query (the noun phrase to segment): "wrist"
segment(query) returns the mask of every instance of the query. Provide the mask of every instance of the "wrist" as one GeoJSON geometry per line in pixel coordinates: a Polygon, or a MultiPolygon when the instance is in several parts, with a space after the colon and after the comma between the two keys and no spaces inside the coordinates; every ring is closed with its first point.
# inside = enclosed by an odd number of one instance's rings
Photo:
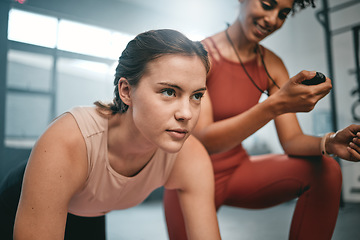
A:
{"type": "Polygon", "coordinates": [[[329,156],[333,155],[330,150],[330,153],[329,150],[329,140],[334,133],[332,132],[330,132],[326,134],[322,137],[320,144],[321,154],[325,156],[329,156]]]}
{"type": "Polygon", "coordinates": [[[274,118],[285,113],[287,111],[284,111],[283,107],[284,105],[280,98],[275,94],[276,95],[271,95],[267,98],[265,102],[266,102],[268,106],[267,109],[270,110],[271,114],[273,114],[273,118],[274,118]]]}

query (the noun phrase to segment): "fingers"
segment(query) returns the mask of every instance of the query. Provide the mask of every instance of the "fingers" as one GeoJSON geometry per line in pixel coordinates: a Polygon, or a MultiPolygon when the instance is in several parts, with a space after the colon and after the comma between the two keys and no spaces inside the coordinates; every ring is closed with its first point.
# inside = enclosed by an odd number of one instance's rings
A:
{"type": "Polygon", "coordinates": [[[355,124],[351,124],[353,125],[348,126],[348,128],[354,135],[355,136],[359,138],[360,138],[360,125],[355,124]]]}
{"type": "Polygon", "coordinates": [[[328,88],[327,92],[331,92],[330,91],[332,88],[332,83],[330,78],[326,77],[326,81],[324,82],[325,86],[326,84],[328,88]]]}
{"type": "Polygon", "coordinates": [[[355,150],[349,147],[347,149],[350,154],[350,158],[348,159],[349,161],[358,162],[360,161],[360,156],[359,152],[358,152],[355,150]]]}
{"type": "Polygon", "coordinates": [[[326,76],[326,81],[323,83],[316,85],[314,85],[312,86],[314,90],[318,92],[318,95],[324,95],[324,96],[328,94],[332,88],[331,80],[327,77],[326,76]]]}
{"type": "Polygon", "coordinates": [[[293,82],[295,83],[299,83],[299,84],[303,81],[315,77],[316,73],[316,71],[308,71],[304,70],[300,72],[292,78],[293,82]]]}
{"type": "Polygon", "coordinates": [[[286,102],[283,113],[290,112],[308,112],[312,110],[315,106],[317,102],[328,94],[332,87],[330,78],[326,78],[325,82],[315,85],[308,85],[302,84],[303,81],[310,79],[316,76],[316,72],[303,70],[296,75],[291,78],[288,82],[284,84],[278,92],[276,96],[279,96],[280,102],[286,102]]]}
{"type": "Polygon", "coordinates": [[[349,147],[350,147],[355,150],[359,152],[360,152],[360,142],[359,138],[353,138],[352,142],[349,143],[349,147]]]}
{"type": "Polygon", "coordinates": [[[315,71],[309,71],[303,70],[297,74],[291,78],[290,78],[289,82],[295,84],[293,85],[298,85],[303,87],[303,90],[307,89],[309,89],[307,90],[316,88],[316,86],[320,86],[322,87],[317,87],[318,91],[326,86],[326,87],[328,91],[332,88],[331,81],[328,77],[325,78],[325,82],[312,84],[302,84],[305,80],[309,80],[314,78],[316,76],[317,72],[315,71]]]}
{"type": "Polygon", "coordinates": [[[350,154],[350,161],[356,161],[356,162],[360,161],[360,141],[358,137],[356,137],[349,143],[349,147],[348,145],[347,149],[350,154]]]}
{"type": "Polygon", "coordinates": [[[316,74],[316,71],[309,71],[303,70],[292,78],[292,82],[304,87],[310,94],[319,96],[321,98],[328,94],[332,88],[332,86],[330,78],[326,77],[326,81],[322,83],[313,85],[310,86],[301,84],[304,80],[308,80],[313,78],[316,74]]]}

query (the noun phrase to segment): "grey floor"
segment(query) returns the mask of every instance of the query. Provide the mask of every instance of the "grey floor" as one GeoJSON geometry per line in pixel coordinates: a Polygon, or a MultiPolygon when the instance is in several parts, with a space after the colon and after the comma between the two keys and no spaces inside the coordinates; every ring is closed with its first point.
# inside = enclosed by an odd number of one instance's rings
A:
{"type": "MultiPolygon", "coordinates": [[[[263,210],[250,210],[228,207],[222,207],[218,213],[221,234],[223,240],[233,240],[237,239],[246,240],[278,240],[287,239],[291,218],[295,203],[295,200],[275,207],[263,210]]],[[[149,201],[130,209],[110,212],[107,216],[107,240],[168,240],[162,205],[161,201],[149,201]]],[[[340,210],[338,220],[332,240],[360,240],[360,203],[346,203],[344,207],[340,210]]]]}

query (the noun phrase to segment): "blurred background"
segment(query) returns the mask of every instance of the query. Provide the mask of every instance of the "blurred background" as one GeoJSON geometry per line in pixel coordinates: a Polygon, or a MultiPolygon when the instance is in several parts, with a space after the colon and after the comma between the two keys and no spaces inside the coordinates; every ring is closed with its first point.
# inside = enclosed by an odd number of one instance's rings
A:
{"type": "MultiPolygon", "coordinates": [[[[74,106],[81,105],[91,105],[96,99],[105,101],[113,99],[113,77],[117,59],[129,40],[139,33],[150,29],[169,28],[179,30],[193,40],[199,40],[225,29],[227,24],[234,22],[238,9],[238,0],[108,0],[0,0],[0,182],[8,171],[21,161],[26,161],[35,141],[55,117],[74,106]]],[[[317,0],[315,9],[309,8],[289,17],[283,28],[261,43],[276,53],[283,59],[291,77],[303,69],[319,71],[332,78],[334,87],[331,93],[317,104],[316,108],[310,113],[297,114],[304,133],[320,136],[327,132],[343,128],[352,123],[360,124],[360,73],[359,68],[360,0],[317,0]]],[[[244,142],[244,144],[251,154],[276,153],[282,152],[272,121],[244,142]]],[[[343,170],[343,203],[360,203],[360,164],[345,162],[339,159],[343,170]]],[[[161,199],[161,189],[150,196],[148,201],[161,199]]],[[[158,203],[153,207],[162,209],[158,203]]],[[[110,227],[115,221],[108,221],[110,227]]],[[[160,221],[163,225],[163,217],[160,221]]]]}

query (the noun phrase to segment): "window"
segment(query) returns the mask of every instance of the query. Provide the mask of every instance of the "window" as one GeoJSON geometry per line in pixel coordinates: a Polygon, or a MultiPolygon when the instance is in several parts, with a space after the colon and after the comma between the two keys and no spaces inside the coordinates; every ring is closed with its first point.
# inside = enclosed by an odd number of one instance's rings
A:
{"type": "Polygon", "coordinates": [[[58,20],[57,18],[15,9],[11,9],[9,14],[8,35],[9,40],[31,44],[51,48],[55,48],[56,47],[61,50],[110,59],[117,59],[126,46],[127,42],[134,38],[131,35],[94,26],[63,19],[58,20]]]}
{"type": "Polygon", "coordinates": [[[40,91],[49,92],[51,89],[51,73],[53,66],[53,60],[52,56],[41,54],[27,52],[9,49],[8,53],[7,76],[7,84],[8,88],[15,89],[23,90],[40,91]]]}
{"type": "Polygon", "coordinates": [[[11,40],[42,46],[52,48],[56,47],[57,31],[57,27],[58,21],[56,18],[13,9],[9,13],[8,35],[8,39],[11,40]]]}
{"type": "Polygon", "coordinates": [[[114,89],[113,84],[115,66],[102,63],[75,59],[63,58],[59,58],[57,70],[57,100],[56,98],[57,106],[57,115],[58,115],[76,105],[92,105],[94,101],[98,100],[105,101],[111,101],[113,97],[113,93],[114,89]]]}
{"type": "Polygon", "coordinates": [[[84,54],[94,56],[113,59],[117,59],[120,55],[123,50],[126,46],[127,42],[133,38],[129,35],[112,31],[105,29],[80,23],[64,20],[60,20],[59,27],[58,48],[62,50],[84,54]]]}
{"type": "Polygon", "coordinates": [[[107,57],[108,53],[107,54],[111,32],[108,30],[104,29],[83,24],[65,20],[61,20],[59,24],[59,36],[58,49],[62,50],[101,57],[107,57]]]}
{"type": "Polygon", "coordinates": [[[59,18],[55,16],[48,16],[15,9],[9,11],[8,38],[10,48],[8,52],[5,133],[5,145],[11,147],[30,148],[46,128],[52,119],[67,110],[78,105],[91,105],[95,100],[111,101],[113,97],[113,79],[116,61],[127,44],[133,37],[127,34],[82,23],[59,18]]]}

